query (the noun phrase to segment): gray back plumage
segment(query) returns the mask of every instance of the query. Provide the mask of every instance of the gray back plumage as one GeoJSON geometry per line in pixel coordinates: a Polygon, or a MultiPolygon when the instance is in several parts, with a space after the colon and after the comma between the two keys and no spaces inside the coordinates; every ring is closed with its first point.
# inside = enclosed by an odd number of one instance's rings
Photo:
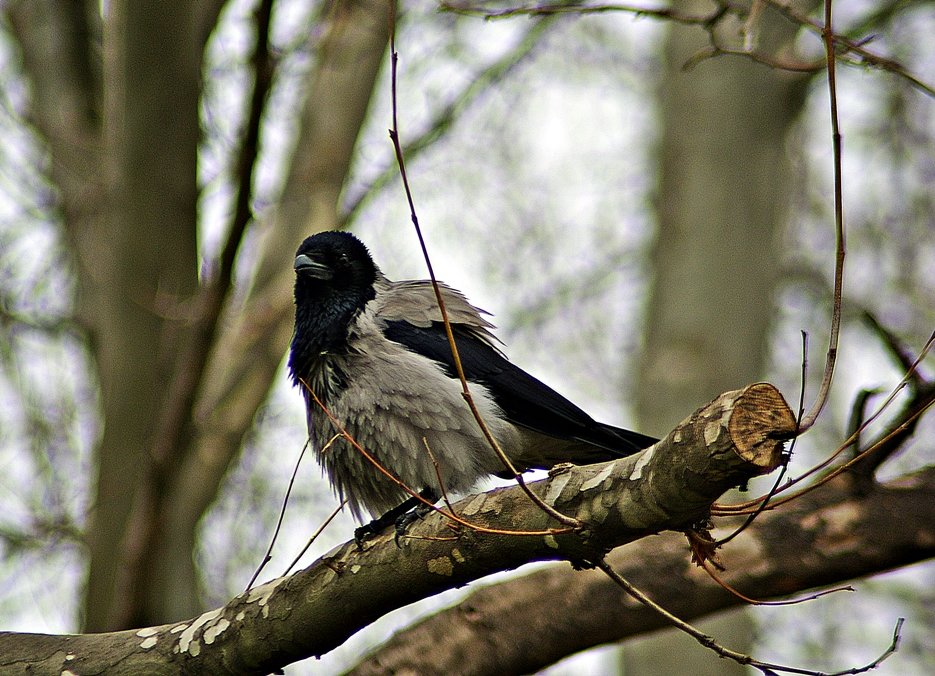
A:
{"type": "MultiPolygon", "coordinates": [[[[393,283],[381,275],[378,279],[378,295],[374,302],[379,316],[386,321],[405,321],[417,327],[426,328],[434,322],[443,322],[431,280],[405,280],[393,283]]],[[[472,305],[461,292],[439,281],[439,288],[444,301],[449,321],[496,348],[499,341],[490,331],[496,327],[483,316],[490,314],[472,305]]]]}

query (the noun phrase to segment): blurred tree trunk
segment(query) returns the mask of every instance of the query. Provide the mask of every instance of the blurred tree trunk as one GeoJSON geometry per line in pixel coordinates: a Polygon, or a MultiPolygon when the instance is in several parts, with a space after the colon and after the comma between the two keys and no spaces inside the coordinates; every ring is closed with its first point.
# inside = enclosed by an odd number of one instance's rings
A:
{"type": "MultiPolygon", "coordinates": [[[[34,120],[48,141],[52,157],[51,177],[59,189],[65,228],[76,252],[79,317],[89,334],[101,389],[102,435],[97,449],[95,499],[88,523],[89,574],[86,595],[86,626],[93,630],[115,628],[151,613],[134,613],[135,617],[113,617],[116,584],[128,555],[123,548],[130,511],[140,492],[156,430],[155,424],[172,371],[173,349],[187,329],[183,308],[196,289],[196,159],[199,130],[198,104],[202,46],[195,38],[194,12],[156,12],[138,3],[110,3],[106,24],[100,20],[97,3],[21,2],[10,8],[32,83],[34,120]]],[[[182,617],[196,609],[194,594],[177,598],[175,609],[182,617]]],[[[182,574],[176,583],[194,589],[192,573],[182,574]]],[[[123,588],[118,593],[131,596],[134,590],[123,588]]]]}
{"type": "Polygon", "coordinates": [[[21,0],[5,7],[32,87],[30,116],[49,146],[51,178],[58,190],[65,231],[75,253],[79,292],[78,315],[87,332],[100,383],[102,434],[95,456],[97,475],[87,535],[90,558],[83,624],[88,632],[173,621],[200,612],[192,553],[197,523],[212,499],[278,369],[290,332],[292,271],[287,262],[297,241],[312,231],[336,226],[338,198],[386,48],[390,6],[382,0],[348,0],[332,4],[321,18],[316,62],[305,83],[309,91],[282,201],[266,225],[249,293],[232,294],[231,280],[199,279],[197,252],[197,167],[203,51],[225,1],[177,5],[170,13],[162,6],[124,0],[107,3],[102,18],[100,3],[57,0],[21,0]]]}
{"type": "MultiPolygon", "coordinates": [[[[195,38],[194,13],[181,7],[169,13],[141,3],[112,3],[103,36],[104,148],[106,155],[101,168],[107,182],[105,226],[85,267],[103,271],[103,286],[95,307],[96,361],[105,423],[97,460],[96,504],[88,526],[90,561],[86,605],[88,627],[118,628],[197,612],[193,566],[177,572],[169,589],[160,589],[159,601],[147,606],[140,597],[153,581],[126,573],[151,553],[139,551],[143,528],[161,528],[157,523],[140,524],[130,533],[131,513],[141,500],[157,500],[162,480],[153,469],[153,450],[159,440],[159,413],[166,408],[180,345],[192,328],[187,311],[198,287],[196,162],[199,136],[199,101],[203,44],[195,38]]],[[[150,571],[159,566],[153,560],[143,567],[150,571]]],[[[164,543],[167,549],[177,546],[177,541],[164,543]]]]}
{"type": "MultiPolygon", "coordinates": [[[[652,255],[653,282],[647,305],[645,343],[636,393],[639,427],[649,433],[661,433],[671,428],[686,412],[716,394],[763,378],[780,257],[776,244],[785,219],[790,172],[785,140],[804,102],[805,78],[729,56],[703,61],[686,73],[682,65],[711,42],[703,29],[670,24],[665,49],[665,67],[658,91],[661,125],[657,195],[658,231],[652,255]]],[[[697,649],[693,639],[672,629],[664,634],[627,644],[622,654],[626,674],[712,674],[746,673],[744,668],[697,649]]],[[[771,53],[791,43],[797,28],[769,9],[755,24],[761,50],[771,53]]],[[[750,619],[734,615],[703,624],[704,629],[737,650],[753,640],[750,619]]],[[[701,12],[709,7],[704,2],[683,2],[679,8],[701,12]]],[[[718,34],[728,44],[739,39],[738,35],[718,34]]]]}

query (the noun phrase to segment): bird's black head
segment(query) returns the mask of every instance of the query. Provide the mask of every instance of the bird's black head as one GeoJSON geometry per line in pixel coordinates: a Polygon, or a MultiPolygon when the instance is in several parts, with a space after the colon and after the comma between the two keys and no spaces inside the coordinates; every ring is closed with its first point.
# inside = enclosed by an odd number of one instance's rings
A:
{"type": "Polygon", "coordinates": [[[298,248],[294,264],[296,275],[296,303],[308,297],[348,296],[359,294],[363,291],[371,291],[377,274],[377,269],[365,245],[349,232],[327,231],[306,238],[298,248]]]}
{"type": "Polygon", "coordinates": [[[289,361],[289,366],[294,379],[305,378],[312,363],[324,352],[340,351],[346,344],[349,325],[354,318],[375,295],[374,283],[378,275],[378,270],[364,244],[350,233],[327,231],[306,238],[297,250],[294,265],[296,275],[295,290],[296,320],[289,361]]]}

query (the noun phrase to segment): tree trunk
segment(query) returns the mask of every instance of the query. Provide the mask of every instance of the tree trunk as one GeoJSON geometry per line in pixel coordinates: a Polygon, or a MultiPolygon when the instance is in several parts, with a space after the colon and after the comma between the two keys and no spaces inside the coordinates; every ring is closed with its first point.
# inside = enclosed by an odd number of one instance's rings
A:
{"type": "MultiPolygon", "coordinates": [[[[108,184],[106,226],[95,248],[93,267],[102,278],[95,324],[97,369],[101,383],[104,427],[97,460],[96,502],[89,525],[90,566],[86,596],[86,626],[91,630],[114,629],[192,614],[198,609],[193,565],[178,573],[147,606],[139,598],[154,581],[127,574],[143,553],[132,549],[140,534],[127,528],[134,504],[156,492],[143,485],[152,479],[151,465],[159,412],[164,408],[177,348],[190,324],[186,310],[198,287],[196,250],[197,206],[196,161],[200,131],[199,106],[202,45],[196,43],[193,11],[180,8],[172,12],[156,11],[146,4],[117,2],[110,4],[104,40],[104,161],[101,168],[108,184]]],[[[159,529],[162,524],[150,523],[145,527],[159,529]]]]}

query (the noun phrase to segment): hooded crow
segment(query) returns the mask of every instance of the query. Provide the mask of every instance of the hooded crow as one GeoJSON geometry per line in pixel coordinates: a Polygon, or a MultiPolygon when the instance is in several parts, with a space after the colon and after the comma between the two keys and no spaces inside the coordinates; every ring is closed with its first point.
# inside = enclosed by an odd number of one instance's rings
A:
{"type": "MultiPolygon", "coordinates": [[[[365,245],[349,233],[327,231],[306,238],[298,249],[295,260],[295,326],[288,363],[292,378],[305,397],[308,431],[312,447],[338,496],[346,501],[358,521],[365,510],[378,519],[357,532],[380,530],[418,503],[347,442],[312,393],[349,434],[386,470],[433,502],[444,492],[468,492],[482,476],[511,476],[487,442],[465,400],[431,282],[426,280],[390,281],[375,264],[365,245]]],[[[519,471],[551,467],[562,462],[586,464],[627,456],[653,444],[657,439],[600,423],[571,402],[506,359],[497,346],[484,312],[471,305],[458,290],[439,284],[473,400],[494,437],[519,471]]]]}

